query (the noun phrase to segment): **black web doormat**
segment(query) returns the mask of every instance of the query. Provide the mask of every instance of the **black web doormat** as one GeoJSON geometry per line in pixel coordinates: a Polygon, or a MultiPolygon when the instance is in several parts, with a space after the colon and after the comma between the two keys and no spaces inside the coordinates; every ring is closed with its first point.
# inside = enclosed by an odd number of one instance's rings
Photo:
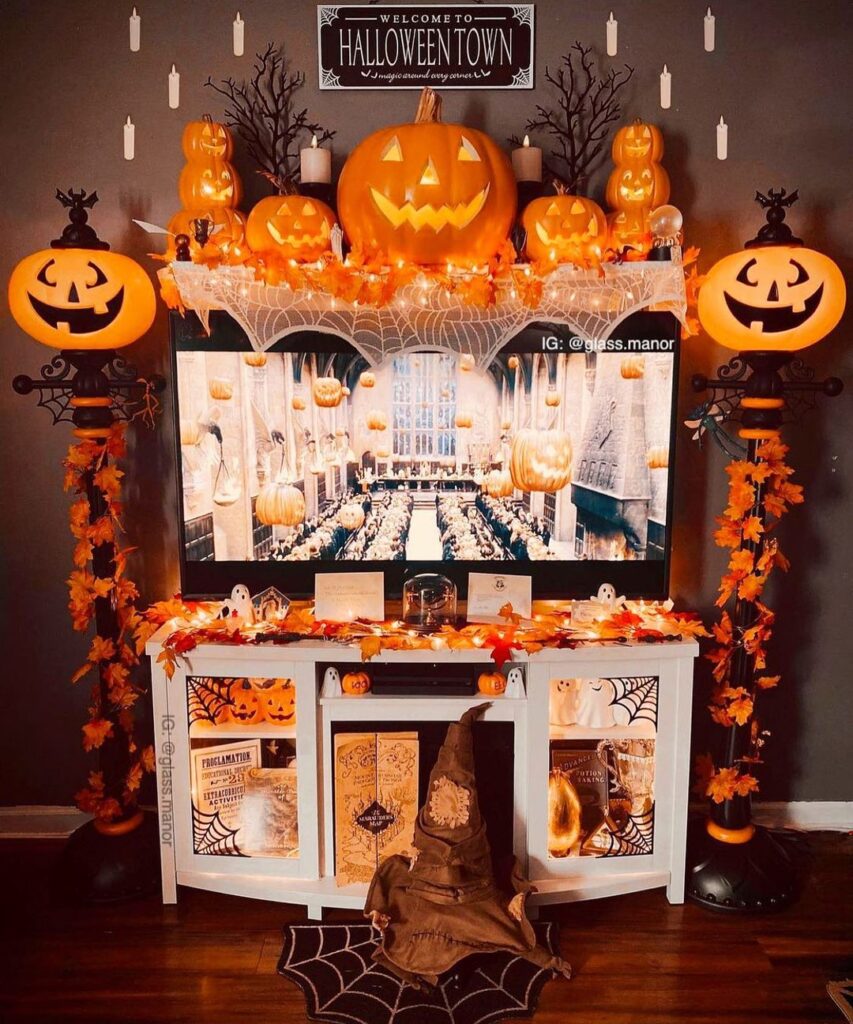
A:
{"type": "MultiPolygon", "coordinates": [[[[444,975],[435,989],[417,990],[404,984],[370,958],[377,944],[376,933],[368,923],[287,925],[284,929],[284,946],[277,971],[303,990],[309,1019],[340,1024],[481,1024],[533,1016],[542,987],[552,974],[511,953],[482,954],[466,958],[456,971],[444,975]]],[[[556,955],[556,926],[550,922],[533,924],[540,944],[556,955]]]]}

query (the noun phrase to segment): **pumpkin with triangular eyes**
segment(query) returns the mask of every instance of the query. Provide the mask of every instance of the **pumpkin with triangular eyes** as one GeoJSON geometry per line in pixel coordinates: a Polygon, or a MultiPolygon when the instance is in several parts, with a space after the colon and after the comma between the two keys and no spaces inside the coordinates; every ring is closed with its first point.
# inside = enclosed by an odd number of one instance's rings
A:
{"type": "Polygon", "coordinates": [[[332,229],[336,223],[335,215],[327,205],[316,199],[294,194],[268,197],[258,202],[249,215],[246,232],[248,244],[252,251],[260,253],[273,252],[287,259],[314,261],[330,250],[332,229]]]}
{"type": "Polygon", "coordinates": [[[233,150],[233,144],[231,135],[225,125],[213,121],[209,114],[204,114],[201,121],[189,122],[185,127],[182,138],[182,147],[184,155],[188,162],[216,157],[226,161],[230,160],[233,150]]]}
{"type": "Polygon", "coordinates": [[[238,205],[242,194],[241,182],[233,165],[218,157],[212,156],[207,159],[187,163],[182,170],[179,182],[179,196],[184,208],[188,210],[196,210],[209,207],[222,207],[233,208],[238,205]]]}
{"type": "Polygon", "coordinates": [[[231,703],[229,709],[228,714],[231,721],[237,724],[256,724],[264,720],[264,710],[260,693],[252,684],[249,679],[241,679],[232,684],[229,693],[231,703]]]}
{"type": "Polygon", "coordinates": [[[291,726],[296,723],[296,689],[291,679],[283,678],[279,679],[264,680],[264,685],[258,688],[261,696],[261,703],[265,721],[278,725],[291,726]]]}
{"type": "Polygon", "coordinates": [[[638,121],[622,127],[615,134],[612,146],[612,154],[614,161],[618,164],[628,164],[634,162],[658,162],[662,159],[664,150],[662,133],[656,126],[638,121]]]}
{"type": "Polygon", "coordinates": [[[837,325],[844,311],[846,296],[844,277],[836,264],[827,256],[804,246],[792,245],[768,245],[751,247],[722,258],[711,268],[699,292],[698,311],[702,326],[720,345],[740,351],[794,351],[816,343],[837,325]]]}
{"type": "Polygon", "coordinates": [[[522,214],[522,225],[526,233],[526,252],[531,259],[554,262],[587,265],[599,261],[607,240],[607,226],[604,212],[593,200],[570,195],[563,192],[555,196],[541,197],[530,202],[522,214]]]}

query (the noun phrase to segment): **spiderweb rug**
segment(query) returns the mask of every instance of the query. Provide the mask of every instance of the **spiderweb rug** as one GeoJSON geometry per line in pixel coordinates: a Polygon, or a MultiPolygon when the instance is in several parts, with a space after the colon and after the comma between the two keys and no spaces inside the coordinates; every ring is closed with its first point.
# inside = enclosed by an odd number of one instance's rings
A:
{"type": "MultiPolygon", "coordinates": [[[[309,1019],[342,1024],[495,1024],[500,1021],[532,1017],[542,989],[552,974],[511,953],[478,954],[464,959],[455,970],[442,977],[436,989],[417,990],[404,984],[370,958],[377,944],[376,931],[367,923],[287,925],[284,929],[284,946],[277,971],[298,986],[305,996],[309,1019]]],[[[550,921],[533,925],[540,943],[556,955],[556,926],[550,921]]]]}

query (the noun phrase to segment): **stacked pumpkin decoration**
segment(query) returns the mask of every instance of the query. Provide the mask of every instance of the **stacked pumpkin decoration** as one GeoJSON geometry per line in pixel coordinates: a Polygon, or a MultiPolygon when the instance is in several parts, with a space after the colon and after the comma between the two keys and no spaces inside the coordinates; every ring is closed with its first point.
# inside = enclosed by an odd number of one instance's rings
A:
{"type": "Polygon", "coordinates": [[[518,432],[513,441],[510,458],[510,474],[515,487],[526,492],[557,492],[570,483],[572,468],[572,444],[568,433],[558,430],[545,430],[525,429],[518,432]]]}
{"type": "Polygon", "coordinates": [[[341,222],[351,244],[366,249],[378,249],[390,259],[428,265],[452,263],[460,267],[481,264],[493,257],[504,243],[515,218],[516,184],[511,165],[503,150],[484,133],[462,125],[440,123],[441,99],[430,87],[422,91],[414,123],[383,128],[367,137],[352,151],[343,168],[338,187],[338,206],[341,222]]]}
{"type": "Polygon", "coordinates": [[[670,190],[669,177],[660,162],[664,151],[663,137],[658,127],[639,121],[618,130],[613,140],[612,153],[615,166],[608,180],[606,194],[608,203],[614,212],[607,218],[611,228],[610,246],[619,252],[627,244],[642,252],[647,252],[651,244],[648,220],[652,210],[668,201],[670,190]]]}
{"type": "MultiPolygon", "coordinates": [[[[233,141],[226,126],[213,121],[210,115],[204,115],[203,120],[188,123],[182,136],[182,147],[186,162],[179,179],[179,195],[183,208],[169,222],[168,228],[172,235],[184,234],[194,238],[193,220],[207,220],[210,225],[210,243],[229,261],[241,263],[246,254],[243,248],[246,225],[245,217],[237,210],[242,194],[241,182],[230,159],[233,151],[233,141]]],[[[197,243],[191,242],[191,252],[197,256],[200,252],[197,243]]]]}
{"type": "Polygon", "coordinates": [[[274,253],[284,258],[302,261],[315,261],[330,251],[332,229],[336,223],[335,215],[327,205],[316,199],[294,193],[281,193],[261,200],[254,206],[249,215],[246,231],[247,242],[252,251],[258,253],[274,253]]]}
{"type": "Polygon", "coordinates": [[[561,182],[554,182],[558,195],[541,197],[530,202],[525,209],[522,218],[522,225],[526,233],[526,253],[531,260],[554,263],[568,263],[585,267],[598,265],[607,243],[608,228],[604,212],[593,200],[568,194],[561,182]]]}

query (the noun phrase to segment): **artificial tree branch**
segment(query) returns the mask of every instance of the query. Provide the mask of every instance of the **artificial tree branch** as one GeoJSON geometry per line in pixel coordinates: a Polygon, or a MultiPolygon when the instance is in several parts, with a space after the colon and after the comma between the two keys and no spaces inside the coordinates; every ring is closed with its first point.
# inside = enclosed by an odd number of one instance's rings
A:
{"type": "Polygon", "coordinates": [[[257,54],[250,79],[239,83],[230,77],[217,84],[209,77],[205,84],[226,99],[225,120],[229,127],[237,131],[243,140],[249,155],[263,174],[278,183],[281,191],[294,191],[299,180],[299,157],[300,141],[315,135],[320,143],[332,138],[336,133],[309,119],[308,109],[294,110],[294,96],[302,87],[306,80],[303,72],[291,70],[283,49],[270,42],[263,52],[257,54]]]}
{"type": "MultiPolygon", "coordinates": [[[[548,176],[560,179],[570,193],[581,191],[603,150],[613,124],[622,116],[620,94],[633,75],[634,69],[626,64],[623,70],[610,69],[602,79],[597,72],[591,48],[576,41],[567,55],[563,56],[559,69],[554,73],[546,66],[545,79],[558,93],[557,108],[550,108],[537,104],[535,117],[528,119],[525,126],[526,133],[545,132],[552,137],[551,160],[542,162],[548,176]]],[[[517,135],[508,140],[515,146],[522,145],[517,135]]]]}

